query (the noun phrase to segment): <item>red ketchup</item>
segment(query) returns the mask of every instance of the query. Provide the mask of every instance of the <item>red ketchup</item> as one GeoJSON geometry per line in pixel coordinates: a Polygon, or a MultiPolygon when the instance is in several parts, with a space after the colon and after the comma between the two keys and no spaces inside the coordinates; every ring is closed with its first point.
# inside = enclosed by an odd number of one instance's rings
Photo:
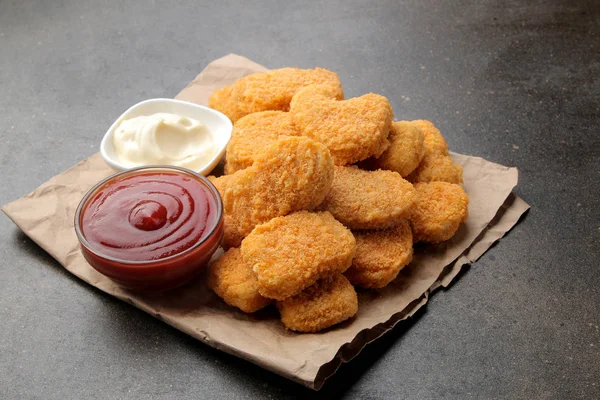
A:
{"type": "Polygon", "coordinates": [[[97,252],[116,259],[131,261],[145,261],[158,260],[181,253],[195,245],[211,233],[219,217],[216,202],[208,187],[192,177],[179,173],[156,171],[121,177],[110,181],[90,198],[81,216],[81,230],[83,235],[93,249],[97,252]]]}

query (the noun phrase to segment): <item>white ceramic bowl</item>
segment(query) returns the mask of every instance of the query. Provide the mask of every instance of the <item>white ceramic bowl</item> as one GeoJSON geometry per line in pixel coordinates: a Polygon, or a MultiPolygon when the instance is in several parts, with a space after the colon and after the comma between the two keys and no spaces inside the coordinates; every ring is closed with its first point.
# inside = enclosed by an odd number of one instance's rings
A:
{"type": "Polygon", "coordinates": [[[198,120],[205,125],[212,133],[219,150],[217,154],[200,169],[195,171],[202,175],[208,175],[220,161],[224,154],[227,145],[231,137],[233,127],[229,118],[220,112],[207,107],[188,102],[178,100],[162,98],[146,100],[136,104],[123,113],[111,126],[103,137],[100,147],[100,153],[105,162],[113,168],[119,171],[126,170],[130,168],[121,164],[116,154],[113,142],[113,134],[116,129],[123,120],[145,115],[149,115],[157,113],[171,113],[198,120]]]}

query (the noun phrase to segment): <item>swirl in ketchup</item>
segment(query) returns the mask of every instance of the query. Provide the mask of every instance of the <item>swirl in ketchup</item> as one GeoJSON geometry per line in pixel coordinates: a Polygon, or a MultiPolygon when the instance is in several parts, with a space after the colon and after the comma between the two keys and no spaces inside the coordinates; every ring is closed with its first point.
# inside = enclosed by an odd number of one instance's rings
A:
{"type": "Polygon", "coordinates": [[[208,187],[192,177],[182,173],[161,171],[140,173],[132,176],[126,175],[108,182],[96,192],[88,202],[81,216],[81,230],[84,237],[94,250],[106,256],[129,261],[145,261],[158,260],[181,253],[193,246],[209,235],[217,222],[218,215],[216,201],[208,187]]]}

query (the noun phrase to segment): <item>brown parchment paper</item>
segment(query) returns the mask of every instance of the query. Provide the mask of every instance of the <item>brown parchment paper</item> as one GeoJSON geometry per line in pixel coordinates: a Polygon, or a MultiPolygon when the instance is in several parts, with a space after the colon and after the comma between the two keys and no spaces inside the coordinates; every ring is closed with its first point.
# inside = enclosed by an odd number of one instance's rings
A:
{"type": "MultiPolygon", "coordinates": [[[[46,182],[30,194],[3,207],[4,213],[33,240],[70,272],[97,288],[137,307],[211,346],[247,360],[316,390],[322,386],[326,378],[334,373],[341,363],[349,361],[369,343],[382,335],[400,321],[409,317],[425,304],[431,291],[448,285],[466,263],[473,262],[514,225],[529,206],[511,192],[518,180],[518,170],[473,157],[452,153],[452,158],[464,168],[464,188],[470,197],[469,218],[453,239],[440,245],[417,246],[414,261],[404,269],[393,283],[379,291],[359,291],[359,310],[356,317],[334,328],[315,334],[297,334],[285,330],[279,322],[276,311],[268,309],[252,315],[245,314],[225,305],[206,287],[201,279],[171,293],[151,296],[127,292],[90,267],[81,255],[73,226],[74,213],[81,198],[93,185],[113,172],[97,153],[46,182]]],[[[267,69],[245,58],[231,54],[211,63],[176,98],[206,105],[209,95],[214,89],[231,83],[241,76],[267,69]]]]}

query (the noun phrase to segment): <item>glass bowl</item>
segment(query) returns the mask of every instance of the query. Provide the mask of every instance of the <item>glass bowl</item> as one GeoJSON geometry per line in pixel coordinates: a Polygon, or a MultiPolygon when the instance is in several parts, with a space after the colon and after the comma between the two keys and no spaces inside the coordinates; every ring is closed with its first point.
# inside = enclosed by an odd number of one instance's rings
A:
{"type": "MultiPolygon", "coordinates": [[[[184,168],[168,166],[149,166],[136,168],[117,173],[103,180],[90,189],[80,202],[75,214],[74,226],[83,256],[94,269],[111,279],[124,288],[136,291],[147,292],[155,292],[169,290],[185,284],[197,276],[220,246],[223,236],[223,208],[220,196],[215,187],[205,177],[184,168]],[[160,258],[144,260],[128,260],[109,255],[98,245],[93,245],[86,237],[85,232],[86,228],[82,226],[84,215],[88,207],[96,199],[103,195],[103,191],[126,178],[161,173],[183,175],[202,185],[210,195],[208,201],[209,207],[215,207],[215,218],[208,223],[198,240],[185,250],[160,258]]],[[[118,237],[124,231],[120,231],[115,227],[107,227],[111,237],[118,237]],[[114,234],[109,229],[115,229],[114,234]]],[[[145,202],[145,199],[140,197],[138,204],[145,202]]]]}

